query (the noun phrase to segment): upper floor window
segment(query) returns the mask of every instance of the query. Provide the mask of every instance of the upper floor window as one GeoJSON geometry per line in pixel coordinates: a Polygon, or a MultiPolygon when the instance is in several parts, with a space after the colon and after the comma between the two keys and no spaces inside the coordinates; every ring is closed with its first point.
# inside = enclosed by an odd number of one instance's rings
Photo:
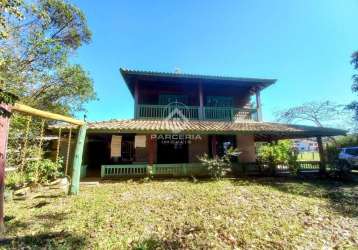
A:
{"type": "Polygon", "coordinates": [[[174,103],[176,102],[186,104],[188,103],[188,97],[185,95],[166,94],[165,94],[161,94],[160,96],[159,94],[159,105],[166,105],[170,103],[174,103]]]}
{"type": "Polygon", "coordinates": [[[212,107],[233,107],[233,97],[221,96],[207,96],[207,104],[205,105],[212,107]]]}

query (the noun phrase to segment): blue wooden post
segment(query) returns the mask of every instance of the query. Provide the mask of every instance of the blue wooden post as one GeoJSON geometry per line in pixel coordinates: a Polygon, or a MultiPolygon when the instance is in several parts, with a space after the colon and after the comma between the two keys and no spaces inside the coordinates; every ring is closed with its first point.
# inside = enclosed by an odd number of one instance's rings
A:
{"type": "Polygon", "coordinates": [[[79,193],[80,176],[82,161],[83,152],[86,135],[87,125],[85,124],[80,127],[77,139],[74,157],[73,162],[72,176],[70,190],[69,194],[75,195],[79,193]]]}
{"type": "Polygon", "coordinates": [[[183,176],[187,176],[188,174],[187,168],[187,164],[185,163],[182,164],[183,176]]]}
{"type": "Polygon", "coordinates": [[[138,119],[139,117],[139,109],[138,105],[139,101],[139,92],[138,81],[136,81],[135,84],[134,89],[135,87],[134,92],[134,118],[138,119]]]}
{"type": "Polygon", "coordinates": [[[103,165],[101,165],[101,178],[104,178],[105,174],[105,166],[103,165]]]}
{"type": "Polygon", "coordinates": [[[199,120],[203,120],[205,119],[204,112],[204,98],[203,93],[202,84],[203,83],[199,82],[198,86],[199,94],[198,92],[199,98],[199,111],[198,116],[199,114],[199,120]]]}

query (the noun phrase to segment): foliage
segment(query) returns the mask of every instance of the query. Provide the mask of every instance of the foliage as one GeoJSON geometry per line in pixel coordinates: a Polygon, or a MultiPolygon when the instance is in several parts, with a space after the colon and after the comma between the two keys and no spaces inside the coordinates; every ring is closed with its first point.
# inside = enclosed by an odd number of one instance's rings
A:
{"type": "Polygon", "coordinates": [[[210,157],[206,154],[203,155],[199,157],[201,164],[202,164],[207,167],[207,169],[209,173],[212,178],[217,180],[223,177],[229,172],[231,165],[230,161],[228,161],[227,157],[217,157],[219,156],[212,158],[210,157]]]}
{"type": "Polygon", "coordinates": [[[11,171],[6,174],[5,183],[6,187],[13,189],[16,187],[20,187],[24,185],[25,184],[27,180],[26,176],[23,172],[17,171],[11,171]]]}
{"type": "Polygon", "coordinates": [[[25,170],[27,179],[29,182],[40,183],[46,183],[50,181],[54,180],[62,175],[63,174],[59,171],[61,168],[61,162],[54,162],[48,159],[42,159],[40,160],[32,161],[28,163],[25,170]]]}
{"type": "Polygon", "coordinates": [[[4,92],[1,88],[0,90],[0,103],[9,104],[13,105],[18,98],[14,95],[10,93],[6,92],[4,92]]]}
{"type": "MultiPolygon", "coordinates": [[[[356,101],[352,101],[347,107],[348,109],[353,110],[355,115],[354,115],[356,122],[358,119],[358,102],[356,101]]],[[[353,83],[351,87],[353,93],[358,93],[358,74],[354,74],[352,77],[353,79],[353,83]]],[[[351,59],[351,63],[356,71],[357,69],[358,71],[358,51],[357,51],[353,53],[351,59]]]]}
{"type": "Polygon", "coordinates": [[[104,183],[94,186],[82,186],[79,196],[69,196],[59,195],[59,191],[46,189],[33,194],[34,198],[6,202],[7,218],[13,218],[6,221],[7,231],[2,242],[2,248],[19,249],[23,248],[36,249],[247,249],[354,249],[358,241],[357,229],[358,195],[358,185],[316,180],[310,182],[302,180],[273,178],[256,178],[254,179],[226,180],[213,182],[201,181],[197,183],[180,180],[154,181],[143,183],[134,181],[128,182],[104,183]]]}
{"type": "Polygon", "coordinates": [[[258,157],[259,161],[263,162],[268,164],[273,172],[276,166],[281,164],[289,166],[293,172],[297,172],[298,170],[297,157],[297,153],[294,148],[293,142],[290,140],[281,140],[276,143],[266,144],[261,145],[258,150],[258,157]]]}
{"type": "Polygon", "coordinates": [[[236,157],[240,154],[239,153],[237,149],[229,148],[226,153],[222,157],[216,156],[214,158],[210,158],[207,154],[205,154],[199,157],[198,158],[203,165],[206,166],[209,173],[212,178],[217,180],[220,179],[226,175],[231,169],[231,165],[232,167],[231,161],[232,157],[236,157]]]}
{"type": "MultiPolygon", "coordinates": [[[[4,92],[1,88],[0,90],[0,103],[9,105],[13,105],[18,98],[14,95],[10,93],[6,92],[4,92]]],[[[3,117],[10,117],[12,113],[7,109],[3,107],[0,107],[0,116],[3,117]]]]}
{"type": "Polygon", "coordinates": [[[25,166],[24,171],[17,169],[8,173],[7,174],[5,179],[7,187],[12,188],[24,186],[27,183],[40,183],[42,184],[50,182],[63,175],[62,171],[60,171],[62,167],[62,161],[54,162],[48,159],[40,159],[38,160],[28,161],[25,166]]]}
{"type": "Polygon", "coordinates": [[[291,123],[304,121],[305,122],[310,122],[319,127],[323,127],[323,124],[327,122],[337,121],[341,121],[342,119],[346,119],[349,114],[345,110],[344,105],[336,104],[330,101],[325,101],[321,102],[311,102],[305,103],[296,107],[292,107],[275,113],[276,119],[281,122],[291,123]]]}
{"type": "Polygon", "coordinates": [[[259,147],[258,152],[258,158],[263,162],[272,162],[276,164],[288,164],[289,161],[292,156],[295,152],[293,144],[294,143],[290,140],[281,140],[276,143],[266,144],[265,144],[259,147]]]}
{"type": "Polygon", "coordinates": [[[21,165],[24,157],[25,159],[30,158],[41,158],[42,154],[42,149],[48,146],[48,142],[43,141],[43,145],[41,150],[39,148],[39,142],[41,131],[41,119],[32,118],[30,126],[29,134],[27,136],[27,147],[25,151],[26,131],[26,127],[28,118],[20,114],[13,113],[10,126],[8,143],[7,156],[7,166],[16,167],[21,165]]]}
{"type": "Polygon", "coordinates": [[[40,127],[41,120],[39,119],[33,118],[30,125],[32,129],[30,129],[28,135],[26,132],[26,125],[28,118],[18,114],[14,114],[11,120],[11,124],[9,134],[8,146],[7,153],[6,166],[16,168],[20,174],[22,167],[24,171],[21,177],[27,181],[25,182],[34,182],[43,183],[59,176],[58,172],[61,166],[61,162],[57,163],[52,163],[52,161],[47,159],[43,159],[44,155],[43,149],[48,147],[48,141],[43,141],[42,147],[39,149],[41,131],[40,127]],[[39,171],[37,176],[36,168],[39,171]]]}
{"type": "MultiPolygon", "coordinates": [[[[0,88],[19,97],[19,101],[36,108],[69,115],[79,110],[83,110],[83,104],[96,98],[92,80],[87,72],[79,65],[70,63],[71,56],[83,45],[91,42],[91,33],[88,27],[86,18],[83,12],[73,4],[63,0],[41,0],[29,1],[6,0],[0,2],[0,19],[6,27],[6,35],[0,39],[0,79],[4,81],[4,85],[0,88]]],[[[19,115],[14,115],[11,120],[9,139],[7,163],[12,166],[19,166],[22,161],[26,135],[26,128],[27,118],[19,115]]],[[[36,155],[41,121],[33,117],[30,128],[25,159],[36,155]]],[[[0,98],[6,99],[7,97],[0,94],[0,98]]]]}
{"type": "Polygon", "coordinates": [[[8,38],[0,40],[0,78],[4,79],[6,90],[18,96],[21,101],[34,107],[65,114],[69,114],[77,110],[81,110],[84,103],[95,98],[92,81],[87,72],[79,65],[69,65],[69,57],[81,46],[90,42],[91,38],[91,33],[88,28],[86,19],[82,11],[72,4],[61,0],[40,0],[26,2],[21,5],[26,9],[24,16],[21,20],[11,18],[8,23],[9,29],[9,34],[8,38]]]}
{"type": "Polygon", "coordinates": [[[8,24],[7,19],[14,17],[20,20],[23,16],[22,10],[21,5],[22,7],[23,1],[21,0],[1,0],[0,3],[0,39],[3,39],[8,37],[8,24]]]}

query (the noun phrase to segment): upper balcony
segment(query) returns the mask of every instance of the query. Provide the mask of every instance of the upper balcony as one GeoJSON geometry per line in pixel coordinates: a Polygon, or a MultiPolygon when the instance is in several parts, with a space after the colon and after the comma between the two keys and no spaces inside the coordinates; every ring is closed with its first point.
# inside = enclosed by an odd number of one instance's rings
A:
{"type": "Polygon", "coordinates": [[[205,106],[201,108],[200,106],[194,106],[172,105],[137,105],[135,112],[135,119],[171,119],[175,118],[193,120],[202,120],[225,121],[240,121],[251,120],[258,121],[257,109],[240,108],[222,107],[209,107],[205,106]]]}
{"type": "Polygon", "coordinates": [[[166,73],[156,72],[136,71],[121,69],[121,73],[130,91],[134,98],[134,119],[167,119],[178,118],[192,120],[236,121],[248,120],[261,121],[262,117],[260,93],[263,89],[273,84],[276,80],[270,79],[229,77],[198,75],[194,75],[178,73],[166,73]]]}

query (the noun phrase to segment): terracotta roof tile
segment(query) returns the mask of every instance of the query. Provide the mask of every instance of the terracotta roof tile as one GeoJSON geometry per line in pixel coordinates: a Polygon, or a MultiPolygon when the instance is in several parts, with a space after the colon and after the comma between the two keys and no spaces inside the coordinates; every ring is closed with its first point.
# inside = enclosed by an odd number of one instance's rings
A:
{"type": "MultiPolygon", "coordinates": [[[[213,121],[187,121],[165,120],[113,120],[93,122],[88,122],[88,132],[104,132],[108,131],[128,133],[169,133],[173,132],[190,133],[215,134],[215,133],[240,134],[252,134],[256,136],[269,137],[296,138],[302,137],[325,136],[333,136],[346,134],[346,131],[337,129],[308,126],[261,122],[247,121],[235,122],[213,121]]],[[[70,126],[61,124],[51,126],[50,129],[57,129],[60,127],[67,130],[70,126]]]]}

